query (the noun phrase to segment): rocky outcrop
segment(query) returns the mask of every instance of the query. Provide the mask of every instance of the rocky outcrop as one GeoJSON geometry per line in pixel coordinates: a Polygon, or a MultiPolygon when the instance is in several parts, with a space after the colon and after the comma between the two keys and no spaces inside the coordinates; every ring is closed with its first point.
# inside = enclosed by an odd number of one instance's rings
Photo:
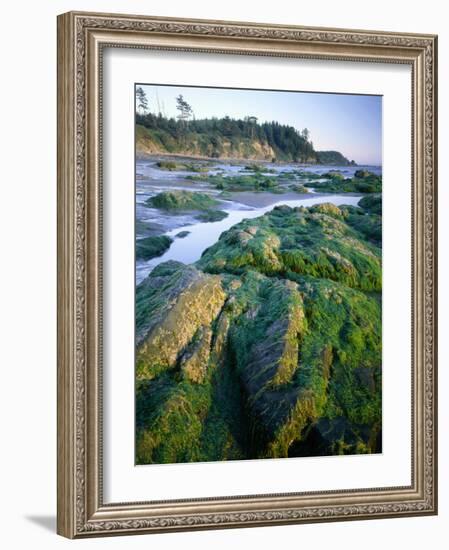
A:
{"type": "Polygon", "coordinates": [[[197,265],[203,270],[212,273],[228,272],[238,275],[250,268],[271,276],[275,275],[295,280],[302,276],[330,279],[348,286],[366,291],[378,291],[381,287],[381,255],[378,249],[363,239],[360,234],[345,222],[343,211],[333,204],[322,204],[311,208],[280,206],[258,219],[256,228],[253,220],[245,220],[221,235],[219,241],[205,252],[197,265]]]}
{"type": "Polygon", "coordinates": [[[162,192],[146,200],[147,206],[168,210],[176,210],[187,211],[200,210],[198,211],[208,210],[220,203],[208,194],[195,192],[184,190],[172,190],[162,192]]]}
{"type": "Polygon", "coordinates": [[[136,300],[137,324],[137,463],[178,462],[376,452],[381,451],[381,314],[379,294],[381,287],[381,250],[348,223],[348,211],[327,204],[308,209],[278,208],[261,218],[243,221],[222,235],[219,241],[205,252],[195,267],[169,262],[159,265],[137,289],[136,300]]]}
{"type": "Polygon", "coordinates": [[[197,331],[192,341],[188,346],[180,358],[179,363],[181,371],[188,380],[192,382],[201,383],[206,379],[208,363],[209,363],[212,334],[210,327],[201,326],[197,331]]]}
{"type": "MultiPolygon", "coordinates": [[[[252,139],[247,138],[239,140],[232,140],[228,137],[222,137],[218,146],[217,140],[212,137],[199,134],[191,136],[188,143],[179,140],[167,134],[162,142],[159,138],[157,133],[137,124],[136,129],[136,153],[138,158],[144,158],[149,155],[174,154],[191,157],[206,158],[237,159],[248,160],[261,160],[270,161],[276,157],[276,153],[272,147],[267,143],[256,138],[252,139]]],[[[310,161],[315,162],[315,157],[311,157],[310,161]]]]}
{"type": "Polygon", "coordinates": [[[136,374],[138,379],[151,379],[165,369],[174,368],[178,359],[201,328],[209,326],[215,320],[223,306],[226,296],[223,289],[220,277],[204,274],[192,266],[187,266],[173,262],[167,262],[154,270],[150,277],[145,280],[139,288],[136,301],[137,319],[136,331],[137,335],[136,374]]]}
{"type": "Polygon", "coordinates": [[[146,261],[153,258],[163,255],[165,251],[169,249],[173,241],[171,237],[164,235],[159,235],[157,236],[150,236],[138,239],[136,242],[136,257],[138,260],[142,260],[146,261]]]}

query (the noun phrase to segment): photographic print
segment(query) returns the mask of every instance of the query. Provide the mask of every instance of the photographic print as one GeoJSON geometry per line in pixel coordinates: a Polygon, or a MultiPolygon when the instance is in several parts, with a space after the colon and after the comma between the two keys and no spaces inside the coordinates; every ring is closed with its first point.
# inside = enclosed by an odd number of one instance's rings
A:
{"type": "Polygon", "coordinates": [[[382,97],[376,96],[135,84],[136,215],[136,464],[154,464],[375,453],[382,450],[382,315],[382,97]]]}

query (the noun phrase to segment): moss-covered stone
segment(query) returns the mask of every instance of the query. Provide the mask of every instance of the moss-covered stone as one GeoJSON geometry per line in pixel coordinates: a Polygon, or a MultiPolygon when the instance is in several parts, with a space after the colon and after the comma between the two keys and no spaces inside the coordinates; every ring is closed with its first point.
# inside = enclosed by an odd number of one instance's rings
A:
{"type": "Polygon", "coordinates": [[[362,169],[359,169],[355,171],[354,176],[356,178],[362,179],[370,176],[370,172],[366,170],[362,169]]]}
{"type": "Polygon", "coordinates": [[[331,204],[322,204],[309,209],[281,206],[259,218],[256,227],[253,220],[246,220],[222,234],[218,242],[205,251],[197,266],[210,273],[219,273],[226,272],[238,275],[249,269],[254,269],[268,275],[276,275],[296,280],[298,274],[329,279],[340,282],[348,286],[368,291],[381,289],[381,254],[378,248],[365,241],[362,235],[345,222],[342,210],[331,204]]]}
{"type": "Polygon", "coordinates": [[[186,380],[178,381],[167,373],[163,373],[155,380],[145,380],[138,382],[136,400],[136,462],[140,464],[189,462],[201,460],[200,440],[203,427],[202,419],[206,417],[209,408],[211,404],[211,395],[209,385],[193,384],[186,380]]]}
{"type": "Polygon", "coordinates": [[[252,164],[247,165],[243,168],[247,171],[257,172],[270,173],[276,173],[275,169],[270,168],[263,164],[260,164],[254,163],[252,164]]]}
{"type": "Polygon", "coordinates": [[[224,176],[219,174],[213,175],[188,176],[188,179],[196,181],[202,181],[214,186],[217,189],[229,192],[235,192],[252,190],[257,191],[266,191],[275,192],[279,190],[279,177],[274,175],[267,175],[260,171],[256,171],[252,174],[248,174],[232,176],[224,176]]]}
{"type": "Polygon", "coordinates": [[[190,231],[186,230],[183,230],[176,234],[176,237],[182,239],[186,237],[190,234],[190,231]]]}
{"type": "Polygon", "coordinates": [[[210,350],[212,335],[211,327],[200,326],[193,338],[192,342],[188,346],[180,358],[179,363],[181,371],[187,379],[193,382],[200,383],[204,381],[206,377],[208,364],[210,355],[210,350]]]}
{"type": "Polygon", "coordinates": [[[300,194],[304,194],[309,192],[309,190],[303,185],[295,184],[290,186],[290,189],[295,192],[300,194]]]}
{"type": "Polygon", "coordinates": [[[192,266],[170,262],[157,267],[136,289],[136,375],[138,379],[151,379],[164,370],[175,367],[178,359],[201,326],[209,326],[219,313],[225,301],[225,296],[220,277],[204,274],[192,266]]]}
{"type": "Polygon", "coordinates": [[[363,209],[322,204],[309,209],[281,207],[259,218],[241,222],[222,235],[218,242],[207,250],[196,266],[186,266],[177,262],[161,263],[137,289],[136,303],[137,345],[137,434],[136,457],[138,464],[155,463],[380,452],[381,448],[381,249],[373,240],[369,241],[356,220],[378,216],[363,209]]]}
{"type": "Polygon", "coordinates": [[[382,219],[381,215],[368,212],[360,208],[349,206],[345,206],[341,208],[346,223],[358,232],[365,238],[380,248],[382,245],[382,219]]]}
{"type": "Polygon", "coordinates": [[[194,192],[183,190],[174,190],[162,192],[155,196],[147,199],[146,204],[149,206],[167,210],[182,210],[186,211],[203,210],[207,210],[219,204],[219,202],[209,195],[204,193],[194,192]]]}
{"type": "Polygon", "coordinates": [[[382,213],[382,195],[369,195],[362,198],[359,202],[359,206],[369,213],[381,215],[382,213]]]}
{"type": "Polygon", "coordinates": [[[215,222],[220,221],[224,219],[228,216],[228,213],[224,211],[220,210],[206,210],[196,215],[196,219],[203,222],[215,222]]]}
{"type": "Polygon", "coordinates": [[[173,241],[171,237],[164,235],[157,236],[151,236],[136,240],[136,258],[142,260],[148,260],[160,256],[169,248],[173,241]]]}
{"type": "Polygon", "coordinates": [[[344,175],[339,171],[331,171],[322,175],[323,178],[328,178],[333,180],[337,180],[341,181],[345,179],[344,175]]]}
{"type": "Polygon", "coordinates": [[[351,193],[380,193],[382,190],[382,176],[363,170],[358,170],[355,173],[353,178],[345,178],[340,172],[330,172],[323,175],[322,178],[326,178],[325,181],[314,181],[313,185],[315,189],[325,192],[340,193],[350,192],[351,193]]]}
{"type": "MultiPolygon", "coordinates": [[[[366,427],[376,428],[380,423],[381,407],[381,347],[380,308],[376,299],[361,292],[330,281],[301,278],[297,285],[271,279],[249,271],[243,278],[243,284],[236,293],[234,306],[231,313],[237,317],[230,330],[230,342],[238,373],[244,383],[251,426],[251,451],[255,457],[284,457],[292,454],[291,447],[297,445],[307,437],[307,428],[321,418],[346,417],[370,452],[377,450],[375,444],[370,443],[371,432],[366,427]],[[364,373],[360,374],[363,365],[364,373]]],[[[328,447],[322,454],[333,454],[328,447]]],[[[348,447],[347,452],[354,451],[354,447],[348,447]]],[[[309,454],[320,453],[311,449],[309,454]]]]}
{"type": "Polygon", "coordinates": [[[159,161],[155,163],[157,167],[162,170],[173,171],[178,171],[201,172],[207,172],[209,168],[207,165],[203,164],[188,162],[164,161],[159,161]]]}

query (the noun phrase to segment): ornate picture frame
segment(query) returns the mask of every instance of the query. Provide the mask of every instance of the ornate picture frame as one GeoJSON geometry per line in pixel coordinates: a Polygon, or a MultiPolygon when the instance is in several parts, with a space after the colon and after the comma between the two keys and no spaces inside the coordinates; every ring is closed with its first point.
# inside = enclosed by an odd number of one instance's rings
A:
{"type": "Polygon", "coordinates": [[[58,512],[57,529],[59,534],[69,538],[331,521],[428,515],[437,514],[437,121],[437,36],[429,35],[314,28],[246,23],[71,12],[58,16],[58,512]],[[412,141],[411,146],[412,172],[412,254],[411,276],[412,280],[411,421],[411,485],[402,486],[271,494],[263,493],[245,496],[221,496],[199,499],[153,500],[150,493],[146,502],[105,503],[103,496],[103,351],[102,176],[102,57],[105,48],[127,48],[166,51],[183,51],[337,61],[372,62],[409,65],[412,76],[412,141]]]}

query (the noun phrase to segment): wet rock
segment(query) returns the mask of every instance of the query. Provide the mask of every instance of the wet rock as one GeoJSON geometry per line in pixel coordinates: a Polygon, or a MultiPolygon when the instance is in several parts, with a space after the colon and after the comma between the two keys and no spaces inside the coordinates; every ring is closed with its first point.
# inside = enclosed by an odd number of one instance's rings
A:
{"type": "Polygon", "coordinates": [[[168,210],[192,211],[199,210],[207,210],[219,204],[217,200],[205,193],[193,192],[185,190],[173,190],[171,191],[164,191],[155,196],[148,199],[145,204],[148,206],[168,210]]]}
{"type": "Polygon", "coordinates": [[[360,200],[359,205],[362,208],[366,211],[372,214],[376,214],[381,215],[382,213],[382,195],[367,195],[360,200]]]}
{"type": "Polygon", "coordinates": [[[203,222],[216,222],[220,221],[224,219],[229,215],[227,212],[220,210],[214,210],[210,209],[212,210],[206,210],[202,212],[195,216],[196,219],[203,222]]]}
{"type": "Polygon", "coordinates": [[[261,273],[296,280],[297,276],[309,276],[337,281],[350,287],[368,291],[381,289],[381,251],[366,241],[363,234],[346,222],[342,210],[334,205],[326,203],[309,208],[291,208],[287,206],[279,206],[258,219],[257,232],[254,220],[245,220],[222,234],[218,242],[205,251],[198,265],[203,270],[212,273],[232,273],[238,275],[248,270],[256,270],[261,273]]]}
{"type": "Polygon", "coordinates": [[[316,205],[309,208],[309,212],[316,213],[320,213],[328,215],[337,218],[342,218],[342,213],[339,207],[331,203],[323,203],[316,205]]]}
{"type": "Polygon", "coordinates": [[[366,178],[371,175],[371,172],[370,172],[366,170],[360,169],[355,171],[354,176],[356,178],[361,178],[359,179],[366,178]]]}
{"type": "Polygon", "coordinates": [[[367,240],[351,217],[366,218],[364,214],[326,205],[314,209],[281,207],[260,218],[244,221],[225,232],[194,266],[173,262],[162,263],[138,286],[136,297],[137,353],[137,463],[176,462],[377,452],[381,450],[382,357],[381,290],[381,248],[367,240]]]}
{"type": "Polygon", "coordinates": [[[192,341],[188,346],[182,355],[179,362],[180,368],[185,377],[192,382],[199,383],[204,381],[207,373],[207,369],[210,356],[210,350],[212,335],[212,330],[208,327],[201,326],[197,331],[192,341]]]}
{"type": "Polygon", "coordinates": [[[152,378],[161,371],[175,366],[178,358],[201,326],[208,326],[215,320],[224,304],[226,296],[222,286],[220,277],[204,274],[192,266],[185,266],[176,262],[159,265],[137,289],[136,298],[137,327],[137,378],[152,378]]]}
{"type": "Polygon", "coordinates": [[[151,236],[136,240],[136,258],[144,261],[163,255],[166,250],[168,250],[173,241],[171,237],[164,235],[158,236],[151,236]]]}
{"type": "Polygon", "coordinates": [[[176,234],[176,237],[179,238],[183,238],[187,237],[190,233],[190,231],[185,230],[176,234]]]}

